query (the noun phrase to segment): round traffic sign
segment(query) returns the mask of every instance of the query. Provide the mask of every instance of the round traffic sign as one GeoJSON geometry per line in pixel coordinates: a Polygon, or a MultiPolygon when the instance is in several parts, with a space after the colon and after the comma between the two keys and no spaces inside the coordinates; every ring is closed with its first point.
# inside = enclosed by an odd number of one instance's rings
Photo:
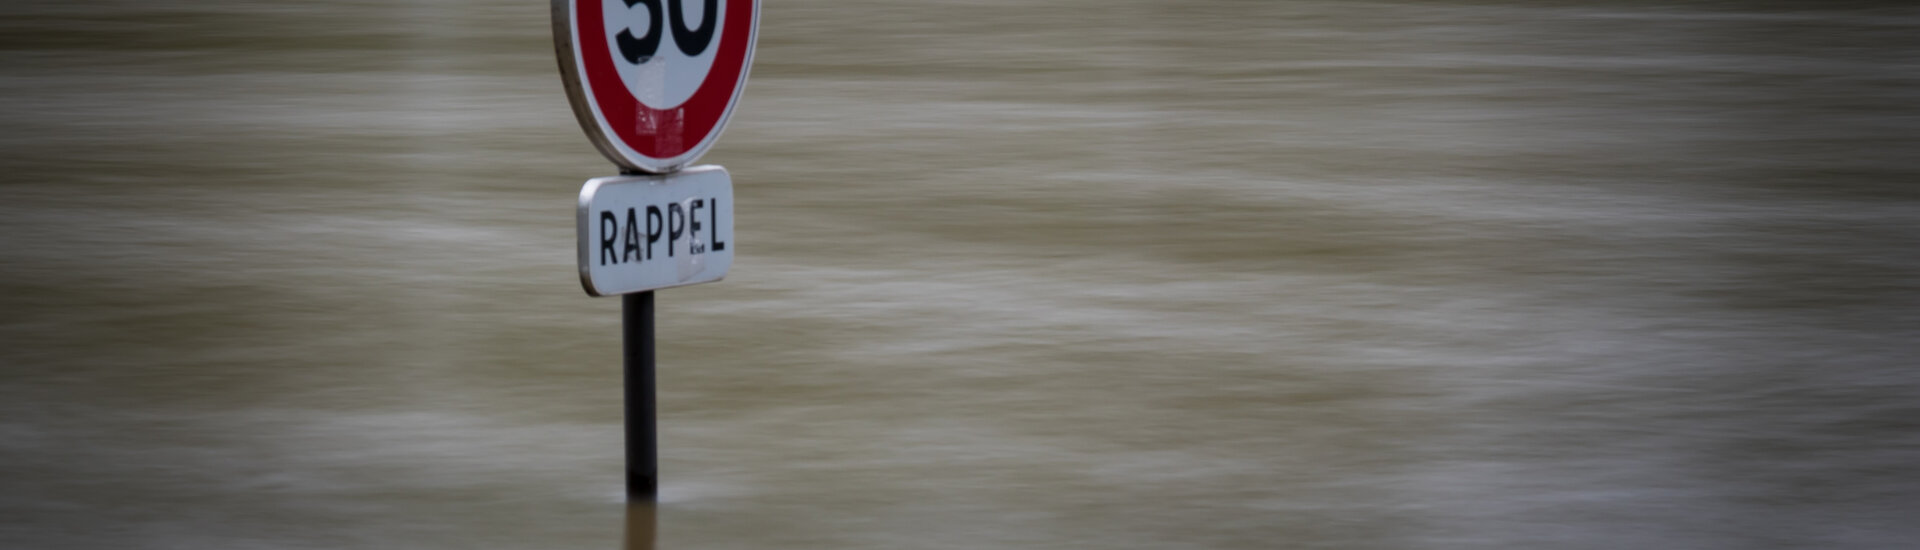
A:
{"type": "Polygon", "coordinates": [[[553,0],[553,29],[560,68],[568,97],[584,131],[603,154],[623,168],[652,173],[670,173],[691,163],[714,144],[745,85],[757,34],[759,0],[553,0]]]}

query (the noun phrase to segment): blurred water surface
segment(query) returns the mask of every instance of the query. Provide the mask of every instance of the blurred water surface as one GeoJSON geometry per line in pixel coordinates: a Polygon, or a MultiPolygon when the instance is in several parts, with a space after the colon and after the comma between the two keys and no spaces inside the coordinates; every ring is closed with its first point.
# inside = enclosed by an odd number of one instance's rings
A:
{"type": "Polygon", "coordinates": [[[926,548],[1891,548],[1920,538],[1920,253],[1920,11],[1906,3],[1072,0],[770,2],[746,99],[708,162],[729,166],[739,195],[738,260],[728,281],[660,294],[662,503],[630,513],[621,503],[618,300],[585,298],[572,267],[572,203],[582,180],[613,173],[575,127],[554,68],[545,3],[492,1],[17,1],[0,10],[0,548],[926,548]]]}

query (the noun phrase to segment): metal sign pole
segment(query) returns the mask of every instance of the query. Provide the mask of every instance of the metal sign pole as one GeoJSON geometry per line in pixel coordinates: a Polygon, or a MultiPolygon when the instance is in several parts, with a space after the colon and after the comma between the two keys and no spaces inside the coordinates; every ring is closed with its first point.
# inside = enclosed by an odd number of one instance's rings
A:
{"type": "Polygon", "coordinates": [[[622,322],[624,361],[626,463],[627,492],[629,499],[650,501],[655,498],[658,478],[657,457],[655,366],[654,291],[622,294],[622,322]]]}
{"type": "MultiPolygon", "coordinates": [[[[705,1],[698,26],[690,31],[680,16],[686,0],[671,0],[666,21],[659,0],[649,1],[648,18],[639,18],[619,4],[594,0],[550,0],[554,45],[564,90],[584,133],[598,150],[621,169],[622,177],[594,178],[582,186],[576,217],[578,268],[583,289],[591,296],[622,295],[627,491],[630,502],[653,502],[658,490],[655,366],[654,294],[659,289],[720,281],[730,268],[736,246],[730,246],[733,224],[732,179],[721,166],[692,166],[715,143],[740,98],[753,57],[761,9],[761,0],[705,1]]],[[[627,9],[640,0],[626,0],[627,9]]]]}

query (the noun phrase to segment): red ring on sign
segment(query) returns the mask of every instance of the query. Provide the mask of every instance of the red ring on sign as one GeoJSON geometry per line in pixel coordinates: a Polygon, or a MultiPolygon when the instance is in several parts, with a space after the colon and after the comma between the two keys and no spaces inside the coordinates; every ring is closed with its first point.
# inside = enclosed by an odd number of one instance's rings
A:
{"type": "Polygon", "coordinates": [[[668,109],[654,109],[639,102],[621,80],[605,37],[597,34],[585,37],[584,29],[604,30],[604,16],[600,0],[573,0],[576,12],[575,39],[582,56],[581,63],[584,76],[604,123],[626,147],[653,159],[670,159],[689,152],[711,137],[725,117],[744,73],[754,22],[753,0],[746,0],[744,10],[730,6],[725,11],[725,22],[713,63],[705,79],[687,101],[668,109]]]}

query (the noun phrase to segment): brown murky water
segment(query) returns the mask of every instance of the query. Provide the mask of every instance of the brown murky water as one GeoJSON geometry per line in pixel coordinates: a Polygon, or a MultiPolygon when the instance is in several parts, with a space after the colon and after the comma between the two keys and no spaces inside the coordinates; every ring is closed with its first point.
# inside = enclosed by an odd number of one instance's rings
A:
{"type": "Polygon", "coordinates": [[[750,87],[727,135],[705,160],[731,169],[738,194],[737,262],[727,282],[661,293],[662,502],[630,511],[622,504],[618,300],[585,298],[572,267],[572,206],[581,181],[614,172],[578,132],[559,87],[543,2],[22,1],[0,6],[0,548],[1892,548],[1920,538],[1920,254],[1920,10],[1902,3],[1036,1],[770,2],[750,87]]]}

